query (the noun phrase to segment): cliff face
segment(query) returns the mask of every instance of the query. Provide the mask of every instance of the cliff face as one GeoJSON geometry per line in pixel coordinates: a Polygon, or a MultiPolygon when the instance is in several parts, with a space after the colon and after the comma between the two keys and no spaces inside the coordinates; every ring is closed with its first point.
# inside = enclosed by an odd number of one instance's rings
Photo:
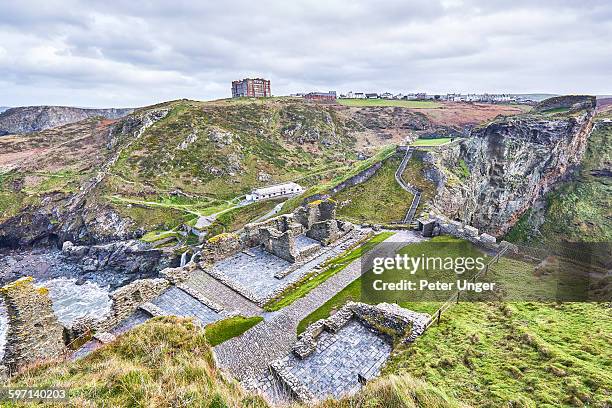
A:
{"type": "Polygon", "coordinates": [[[40,131],[71,123],[74,123],[91,117],[100,116],[109,119],[116,119],[131,113],[134,109],[87,109],[70,107],[52,106],[33,106],[29,107],[20,107],[8,109],[0,114],[0,135],[28,133],[40,131]]]}
{"type": "Polygon", "coordinates": [[[592,129],[595,104],[595,97],[573,97],[568,99],[569,106],[564,106],[558,99],[551,104],[553,110],[563,110],[562,113],[545,114],[541,112],[496,120],[473,131],[471,137],[437,155],[436,160],[441,169],[438,175],[438,194],[434,202],[436,209],[449,216],[459,219],[497,236],[504,234],[528,208],[556,183],[570,173],[580,162],[585,150],[588,137],[592,129]]]}

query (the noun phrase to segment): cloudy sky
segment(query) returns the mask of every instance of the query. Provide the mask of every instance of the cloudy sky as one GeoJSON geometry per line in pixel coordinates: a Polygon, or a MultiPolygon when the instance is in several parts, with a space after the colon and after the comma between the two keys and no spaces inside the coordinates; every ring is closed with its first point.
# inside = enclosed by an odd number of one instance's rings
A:
{"type": "Polygon", "coordinates": [[[145,1],[1,1],[0,5],[0,106],[47,104],[105,107],[139,106],[177,98],[212,99],[230,96],[230,80],[257,75],[271,79],[273,95],[316,90],[409,91],[446,92],[581,93],[612,94],[612,2],[584,0],[503,0],[379,1],[343,0],[145,1]]]}

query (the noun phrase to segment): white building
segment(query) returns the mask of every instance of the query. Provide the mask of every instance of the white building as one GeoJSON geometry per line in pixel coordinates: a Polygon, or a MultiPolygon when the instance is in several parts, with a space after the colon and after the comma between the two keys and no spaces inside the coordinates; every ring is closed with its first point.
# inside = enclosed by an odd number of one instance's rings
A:
{"type": "Polygon", "coordinates": [[[292,182],[285,183],[271,186],[254,189],[251,193],[246,195],[246,201],[258,201],[280,197],[296,195],[302,193],[305,189],[296,183],[292,182]]]}

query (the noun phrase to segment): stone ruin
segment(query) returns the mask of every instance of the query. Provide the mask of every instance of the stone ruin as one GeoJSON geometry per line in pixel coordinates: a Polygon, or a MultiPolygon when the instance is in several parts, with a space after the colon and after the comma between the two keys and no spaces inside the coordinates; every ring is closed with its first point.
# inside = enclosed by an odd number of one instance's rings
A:
{"type": "Polygon", "coordinates": [[[395,304],[382,303],[374,306],[362,303],[350,302],[329,318],[319,320],[308,327],[299,337],[290,355],[270,363],[270,373],[280,386],[293,398],[303,403],[308,403],[331,396],[340,397],[345,394],[355,392],[368,381],[379,375],[380,370],[391,353],[393,345],[400,343],[411,343],[424,332],[431,318],[429,314],[418,313],[402,308],[395,304]]]}
{"type": "Polygon", "coordinates": [[[55,358],[63,355],[66,350],[64,339],[64,328],[59,322],[53,311],[51,299],[46,288],[36,288],[32,277],[23,277],[9,284],[0,289],[0,295],[5,302],[8,318],[8,330],[4,356],[2,361],[4,375],[10,375],[29,365],[33,364],[43,359],[55,358]]]}
{"type": "Polygon", "coordinates": [[[352,319],[355,318],[368,327],[388,337],[393,342],[411,343],[423,333],[430,319],[430,315],[423,313],[417,313],[401,307],[393,303],[382,303],[375,306],[358,302],[349,302],[327,319],[320,319],[309,326],[299,337],[293,348],[293,353],[302,359],[311,354],[316,348],[317,338],[325,331],[335,333],[352,319]]]}
{"type": "Polygon", "coordinates": [[[490,250],[498,251],[503,247],[508,246],[512,251],[517,252],[516,246],[506,241],[498,243],[496,238],[486,233],[479,234],[479,229],[459,221],[451,220],[443,215],[435,214],[430,214],[428,218],[422,218],[418,220],[418,229],[424,237],[431,237],[441,235],[450,235],[462,239],[468,240],[474,244],[490,250]]]}
{"type": "Polygon", "coordinates": [[[296,238],[303,234],[307,237],[318,241],[325,246],[335,242],[353,229],[353,225],[336,219],[336,202],[330,199],[326,199],[313,202],[299,208],[291,214],[283,215],[258,223],[249,224],[236,233],[223,233],[209,239],[203,246],[201,259],[205,262],[213,263],[250,248],[261,246],[268,252],[280,258],[293,263],[301,262],[318,249],[309,247],[307,251],[301,251],[296,244],[296,238]]]}

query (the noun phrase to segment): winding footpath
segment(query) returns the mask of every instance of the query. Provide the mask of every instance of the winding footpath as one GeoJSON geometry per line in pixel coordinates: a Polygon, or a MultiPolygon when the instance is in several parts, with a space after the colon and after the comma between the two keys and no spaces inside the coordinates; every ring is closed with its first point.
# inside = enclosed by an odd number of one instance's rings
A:
{"type": "Polygon", "coordinates": [[[395,174],[395,178],[398,184],[406,191],[413,194],[413,199],[411,205],[402,222],[405,224],[410,224],[413,219],[417,209],[420,202],[421,194],[421,190],[410,184],[405,182],[402,177],[403,174],[411,157],[414,150],[412,147],[408,147],[402,161],[398,167],[395,174]]]}
{"type": "MultiPolygon", "coordinates": [[[[240,380],[258,377],[267,370],[269,363],[290,353],[293,345],[297,339],[296,333],[299,322],[316,310],[361,275],[361,259],[357,259],[351,263],[344,269],[331,277],[303,297],[277,312],[264,314],[265,320],[238,337],[229,340],[214,348],[215,355],[219,365],[240,380]]],[[[418,242],[424,239],[409,231],[400,231],[385,240],[385,251],[398,249],[412,242],[418,242]]],[[[380,248],[380,243],[373,251],[380,248]]]]}

